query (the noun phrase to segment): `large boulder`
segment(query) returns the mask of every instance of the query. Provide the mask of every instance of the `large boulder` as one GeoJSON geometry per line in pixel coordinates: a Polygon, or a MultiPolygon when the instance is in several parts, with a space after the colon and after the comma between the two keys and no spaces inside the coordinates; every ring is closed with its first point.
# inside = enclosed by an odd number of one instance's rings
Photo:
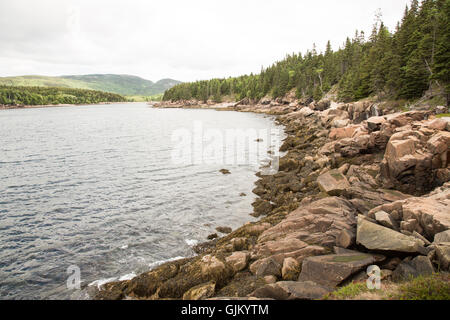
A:
{"type": "Polygon", "coordinates": [[[305,117],[307,117],[315,113],[314,112],[314,111],[308,107],[305,107],[301,109],[298,113],[305,117]]]}
{"type": "Polygon", "coordinates": [[[410,197],[404,200],[395,201],[391,203],[378,206],[369,211],[368,216],[375,219],[375,214],[380,211],[384,211],[389,214],[389,218],[404,231],[412,233],[416,232],[423,236],[430,242],[434,241],[436,235],[450,229],[450,215],[448,214],[450,206],[450,183],[446,183],[445,185],[437,189],[425,196],[419,197],[410,197]]]}
{"type": "Polygon", "coordinates": [[[450,244],[450,230],[448,230],[435,234],[434,238],[434,242],[437,243],[442,243],[449,242],[450,244]]]}
{"type": "Polygon", "coordinates": [[[438,193],[427,197],[413,198],[405,200],[402,206],[403,217],[403,221],[416,220],[419,227],[416,231],[426,236],[429,240],[433,240],[435,235],[444,231],[450,229],[450,189],[448,189],[442,193],[438,193]]]}
{"type": "MultiPolygon", "coordinates": [[[[348,230],[353,233],[356,228],[356,211],[350,202],[344,199],[333,197],[329,197],[304,205],[288,214],[284,220],[263,232],[258,239],[258,242],[255,248],[257,250],[267,242],[270,241],[285,243],[284,239],[297,239],[302,241],[317,249],[315,250],[309,250],[310,252],[319,251],[317,246],[332,248],[337,245],[337,240],[343,230],[348,230]]],[[[310,247],[304,247],[305,250],[310,247]]]]}
{"type": "Polygon", "coordinates": [[[370,132],[378,131],[381,129],[381,125],[387,120],[384,117],[380,116],[374,116],[376,117],[372,117],[367,120],[367,125],[370,132]]]}
{"type": "Polygon", "coordinates": [[[300,282],[296,281],[281,281],[273,284],[269,284],[260,288],[256,290],[250,294],[251,297],[262,298],[269,298],[279,300],[309,300],[320,299],[328,293],[332,291],[332,289],[328,287],[309,281],[300,282]]]}
{"type": "Polygon", "coordinates": [[[232,267],[235,272],[238,272],[244,270],[247,266],[249,259],[250,256],[248,252],[240,251],[238,251],[233,253],[233,254],[226,258],[226,262],[232,267]]]}
{"type": "Polygon", "coordinates": [[[360,154],[367,153],[372,147],[371,140],[371,136],[367,134],[358,135],[351,138],[347,138],[339,140],[335,145],[335,152],[340,153],[344,157],[354,157],[360,154]]]}
{"type": "Polygon", "coordinates": [[[250,265],[250,271],[257,276],[263,277],[266,276],[271,276],[280,277],[281,275],[281,269],[282,267],[278,262],[271,258],[265,258],[267,259],[262,259],[257,261],[250,265]]]}
{"type": "Polygon", "coordinates": [[[369,250],[392,251],[399,252],[416,253],[423,252],[423,248],[424,242],[414,237],[405,235],[401,233],[369,221],[366,217],[360,215],[358,218],[356,242],[362,245],[369,250]]]}
{"type": "Polygon", "coordinates": [[[416,127],[406,126],[400,131],[391,136],[387,145],[385,155],[383,160],[381,173],[386,185],[391,186],[395,185],[397,189],[410,193],[421,193],[432,190],[435,187],[447,181],[450,176],[448,168],[450,164],[448,157],[450,150],[450,132],[444,131],[435,131],[424,128],[417,124],[416,127]]]}
{"type": "Polygon", "coordinates": [[[337,196],[341,195],[344,191],[350,187],[346,177],[342,173],[337,170],[331,170],[321,175],[317,178],[317,182],[321,190],[329,195],[333,196],[337,196]]]}
{"type": "Polygon", "coordinates": [[[433,273],[434,269],[432,264],[429,258],[425,256],[418,256],[411,260],[411,258],[405,258],[397,267],[394,271],[392,275],[393,280],[397,281],[408,280],[412,277],[417,277],[423,275],[429,275],[433,273]]]}
{"type": "Polygon", "coordinates": [[[220,274],[225,272],[226,271],[226,267],[224,263],[216,257],[214,256],[209,255],[205,255],[201,260],[201,271],[203,275],[207,277],[210,276],[220,275],[220,274]]]}
{"type": "Polygon", "coordinates": [[[354,274],[360,271],[364,268],[372,264],[376,261],[375,257],[371,255],[357,252],[358,253],[337,254],[313,257],[310,257],[304,260],[302,266],[302,270],[298,279],[300,281],[312,281],[328,287],[335,287],[354,274]]]}

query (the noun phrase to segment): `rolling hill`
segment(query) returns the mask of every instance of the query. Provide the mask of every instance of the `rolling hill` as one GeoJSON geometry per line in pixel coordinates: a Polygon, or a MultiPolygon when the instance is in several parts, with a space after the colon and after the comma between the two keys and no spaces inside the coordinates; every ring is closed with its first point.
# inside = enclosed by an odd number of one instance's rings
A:
{"type": "Polygon", "coordinates": [[[52,77],[46,76],[30,76],[8,77],[0,77],[0,85],[13,86],[21,86],[28,87],[32,86],[43,87],[59,87],[96,90],[130,96],[150,96],[159,94],[182,82],[171,79],[164,79],[154,82],[136,76],[126,75],[102,74],[93,74],[91,75],[79,75],[52,77]]]}

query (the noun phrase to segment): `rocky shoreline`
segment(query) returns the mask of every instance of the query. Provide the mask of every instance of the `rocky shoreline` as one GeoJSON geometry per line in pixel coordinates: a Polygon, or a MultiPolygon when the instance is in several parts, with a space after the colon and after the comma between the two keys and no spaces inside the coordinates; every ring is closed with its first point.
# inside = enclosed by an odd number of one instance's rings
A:
{"type": "Polygon", "coordinates": [[[284,99],[254,101],[243,101],[216,106],[212,103],[200,105],[194,101],[160,103],[154,107],[210,108],[277,115],[277,121],[285,127],[287,137],[280,150],[287,153],[280,160],[280,172],[267,177],[257,173],[259,179],[253,192],[260,197],[253,203],[255,216],[262,217],[258,222],[247,224],[223,237],[197,246],[198,256],[166,263],[131,280],[107,283],[92,295],[94,299],[188,299],[320,299],[351,281],[367,281],[367,266],[375,265],[379,267],[383,281],[403,281],[415,276],[449,272],[450,262],[450,118],[436,118],[445,108],[398,112],[367,100],[353,103],[337,103],[326,98],[318,102],[297,100],[289,96],[284,99]]]}

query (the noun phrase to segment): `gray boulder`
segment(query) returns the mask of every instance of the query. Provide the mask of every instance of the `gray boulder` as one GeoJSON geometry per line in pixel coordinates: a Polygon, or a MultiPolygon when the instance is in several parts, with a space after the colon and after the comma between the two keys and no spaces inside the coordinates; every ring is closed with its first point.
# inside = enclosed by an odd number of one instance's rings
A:
{"type": "Polygon", "coordinates": [[[321,299],[323,296],[332,291],[332,289],[328,287],[315,283],[311,281],[300,282],[294,281],[283,281],[272,284],[269,284],[256,290],[250,294],[251,297],[262,298],[270,298],[278,300],[308,300],[321,299]]]}
{"type": "Polygon", "coordinates": [[[362,215],[358,216],[357,229],[357,237],[356,242],[371,250],[391,251],[400,252],[416,253],[423,252],[423,248],[424,242],[421,240],[411,236],[408,236],[393,230],[369,221],[362,215]]]}
{"type": "Polygon", "coordinates": [[[375,262],[376,258],[373,255],[356,252],[357,253],[336,254],[311,257],[307,258],[303,261],[302,268],[298,281],[312,281],[318,284],[328,287],[335,287],[354,274],[375,262]]]}
{"type": "Polygon", "coordinates": [[[412,277],[417,277],[421,275],[429,275],[433,273],[434,269],[432,264],[429,258],[425,256],[418,256],[413,259],[407,258],[402,261],[393,272],[392,277],[394,281],[398,281],[407,280],[412,277]]]}

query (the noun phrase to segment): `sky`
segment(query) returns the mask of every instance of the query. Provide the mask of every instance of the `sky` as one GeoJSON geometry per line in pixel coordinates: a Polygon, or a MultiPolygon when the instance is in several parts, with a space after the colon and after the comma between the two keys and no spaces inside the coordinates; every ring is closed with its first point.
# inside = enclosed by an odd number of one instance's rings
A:
{"type": "Polygon", "coordinates": [[[400,19],[409,0],[208,0],[28,0],[0,0],[0,76],[35,75],[51,76],[81,74],[131,74],[155,81],[164,78],[190,81],[255,73],[292,53],[305,52],[315,43],[318,51],[323,51],[328,40],[336,50],[343,44],[347,36],[353,37],[356,30],[364,30],[368,36],[375,21],[375,14],[381,9],[382,19],[391,31],[400,19]]]}

